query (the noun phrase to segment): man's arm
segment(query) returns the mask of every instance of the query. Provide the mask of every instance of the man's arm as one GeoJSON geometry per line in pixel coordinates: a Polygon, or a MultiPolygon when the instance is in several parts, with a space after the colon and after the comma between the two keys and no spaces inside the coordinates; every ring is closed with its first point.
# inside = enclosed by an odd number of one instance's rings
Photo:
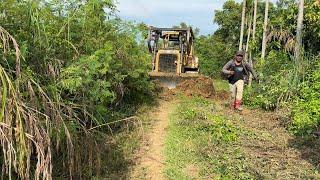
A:
{"type": "Polygon", "coordinates": [[[248,64],[246,63],[245,65],[249,72],[253,75],[254,79],[257,79],[258,78],[256,73],[254,69],[248,64]]]}
{"type": "Polygon", "coordinates": [[[228,70],[230,69],[232,65],[232,61],[229,61],[227,64],[226,63],[222,69],[222,71],[224,74],[231,75],[232,75],[232,71],[228,70]]]}

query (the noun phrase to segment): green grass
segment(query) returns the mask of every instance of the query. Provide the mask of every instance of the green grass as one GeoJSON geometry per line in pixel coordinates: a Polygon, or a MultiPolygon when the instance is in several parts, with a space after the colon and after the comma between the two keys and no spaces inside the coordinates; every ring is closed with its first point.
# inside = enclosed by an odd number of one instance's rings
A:
{"type": "Polygon", "coordinates": [[[166,167],[165,172],[168,179],[195,179],[204,178],[227,179],[249,179],[253,178],[247,169],[245,158],[238,145],[238,137],[241,132],[241,130],[234,126],[231,121],[223,116],[219,115],[219,108],[214,104],[202,98],[196,98],[191,99],[181,98],[181,103],[177,108],[173,114],[171,114],[167,137],[165,145],[166,167]]]}
{"type": "Polygon", "coordinates": [[[214,86],[216,91],[229,91],[229,84],[227,80],[218,79],[214,79],[214,86]]]}

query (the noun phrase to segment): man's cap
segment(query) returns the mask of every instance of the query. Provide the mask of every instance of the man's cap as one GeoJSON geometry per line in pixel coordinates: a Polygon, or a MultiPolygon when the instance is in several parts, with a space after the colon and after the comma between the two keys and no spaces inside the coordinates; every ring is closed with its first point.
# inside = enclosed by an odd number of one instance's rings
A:
{"type": "Polygon", "coordinates": [[[244,51],[237,51],[236,56],[244,56],[244,51]]]}

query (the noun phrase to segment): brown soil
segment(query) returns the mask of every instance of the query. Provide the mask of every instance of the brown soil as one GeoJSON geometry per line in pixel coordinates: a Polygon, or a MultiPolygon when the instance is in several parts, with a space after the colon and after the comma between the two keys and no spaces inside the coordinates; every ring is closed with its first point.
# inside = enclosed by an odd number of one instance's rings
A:
{"type": "Polygon", "coordinates": [[[230,97],[230,92],[225,90],[219,90],[221,91],[216,91],[214,98],[216,99],[223,100],[228,100],[230,97]]]}
{"type": "MultiPolygon", "coordinates": [[[[162,173],[164,168],[164,164],[165,160],[163,154],[164,146],[166,131],[168,126],[169,116],[170,112],[174,109],[176,102],[175,100],[165,101],[162,100],[154,115],[156,121],[152,128],[150,132],[145,135],[145,142],[143,142],[142,146],[136,155],[137,157],[137,164],[132,171],[130,179],[156,179],[158,180],[165,179],[162,173]]],[[[171,97],[171,95],[168,96],[171,97]]]]}
{"type": "Polygon", "coordinates": [[[202,77],[191,79],[190,79],[183,81],[177,85],[177,90],[184,93],[187,96],[201,96],[207,98],[213,97],[215,94],[215,90],[213,85],[213,81],[209,78],[204,76],[200,76],[202,77]]]}
{"type": "MultiPolygon", "coordinates": [[[[294,179],[298,178],[314,179],[312,178],[318,179],[318,176],[315,177],[313,173],[314,165],[310,163],[311,155],[307,158],[302,155],[306,153],[297,147],[300,146],[294,142],[296,138],[292,135],[290,135],[283,124],[282,115],[275,112],[267,112],[260,110],[254,110],[246,109],[240,113],[231,110],[225,107],[225,112],[222,114],[229,114],[229,117],[235,119],[234,124],[249,134],[240,136],[242,149],[245,154],[246,158],[250,165],[249,169],[255,174],[262,179],[294,179]]],[[[311,152],[317,151],[317,148],[313,148],[311,152]]]]}
{"type": "MultiPolygon", "coordinates": [[[[250,173],[255,175],[259,179],[294,179],[298,178],[313,179],[320,179],[313,171],[317,168],[315,164],[319,166],[320,158],[319,148],[315,148],[315,146],[306,145],[294,136],[290,135],[283,124],[284,123],[281,115],[274,112],[267,112],[260,110],[254,110],[246,109],[240,113],[229,109],[227,104],[230,92],[226,91],[215,91],[211,80],[205,77],[201,77],[196,79],[191,79],[184,81],[177,86],[177,89],[172,90],[164,88],[160,97],[161,101],[159,106],[154,113],[156,121],[151,131],[145,137],[146,141],[142,145],[137,154],[137,164],[134,168],[129,179],[164,179],[163,171],[165,164],[163,153],[166,130],[168,125],[169,115],[177,103],[175,96],[181,92],[188,96],[201,96],[213,100],[219,108],[219,114],[232,119],[235,126],[240,128],[242,132],[239,138],[240,139],[239,146],[250,167],[246,167],[250,173]]],[[[195,166],[188,166],[186,171],[191,175],[199,172],[195,166]]]]}
{"type": "Polygon", "coordinates": [[[162,87],[161,92],[161,94],[159,94],[159,98],[162,100],[169,101],[169,100],[173,100],[176,96],[178,92],[174,89],[170,89],[165,87],[162,87]]]}

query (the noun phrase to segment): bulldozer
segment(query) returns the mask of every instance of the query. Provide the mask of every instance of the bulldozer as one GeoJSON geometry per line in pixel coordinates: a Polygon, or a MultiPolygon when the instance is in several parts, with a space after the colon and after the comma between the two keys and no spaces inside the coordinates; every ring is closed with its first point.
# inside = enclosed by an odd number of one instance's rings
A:
{"type": "Polygon", "coordinates": [[[194,34],[192,28],[163,28],[149,27],[148,40],[148,47],[149,51],[152,55],[152,71],[148,73],[150,77],[160,82],[161,85],[172,89],[176,87],[178,83],[186,79],[191,78],[198,78],[199,66],[198,58],[194,54],[194,34]]]}

